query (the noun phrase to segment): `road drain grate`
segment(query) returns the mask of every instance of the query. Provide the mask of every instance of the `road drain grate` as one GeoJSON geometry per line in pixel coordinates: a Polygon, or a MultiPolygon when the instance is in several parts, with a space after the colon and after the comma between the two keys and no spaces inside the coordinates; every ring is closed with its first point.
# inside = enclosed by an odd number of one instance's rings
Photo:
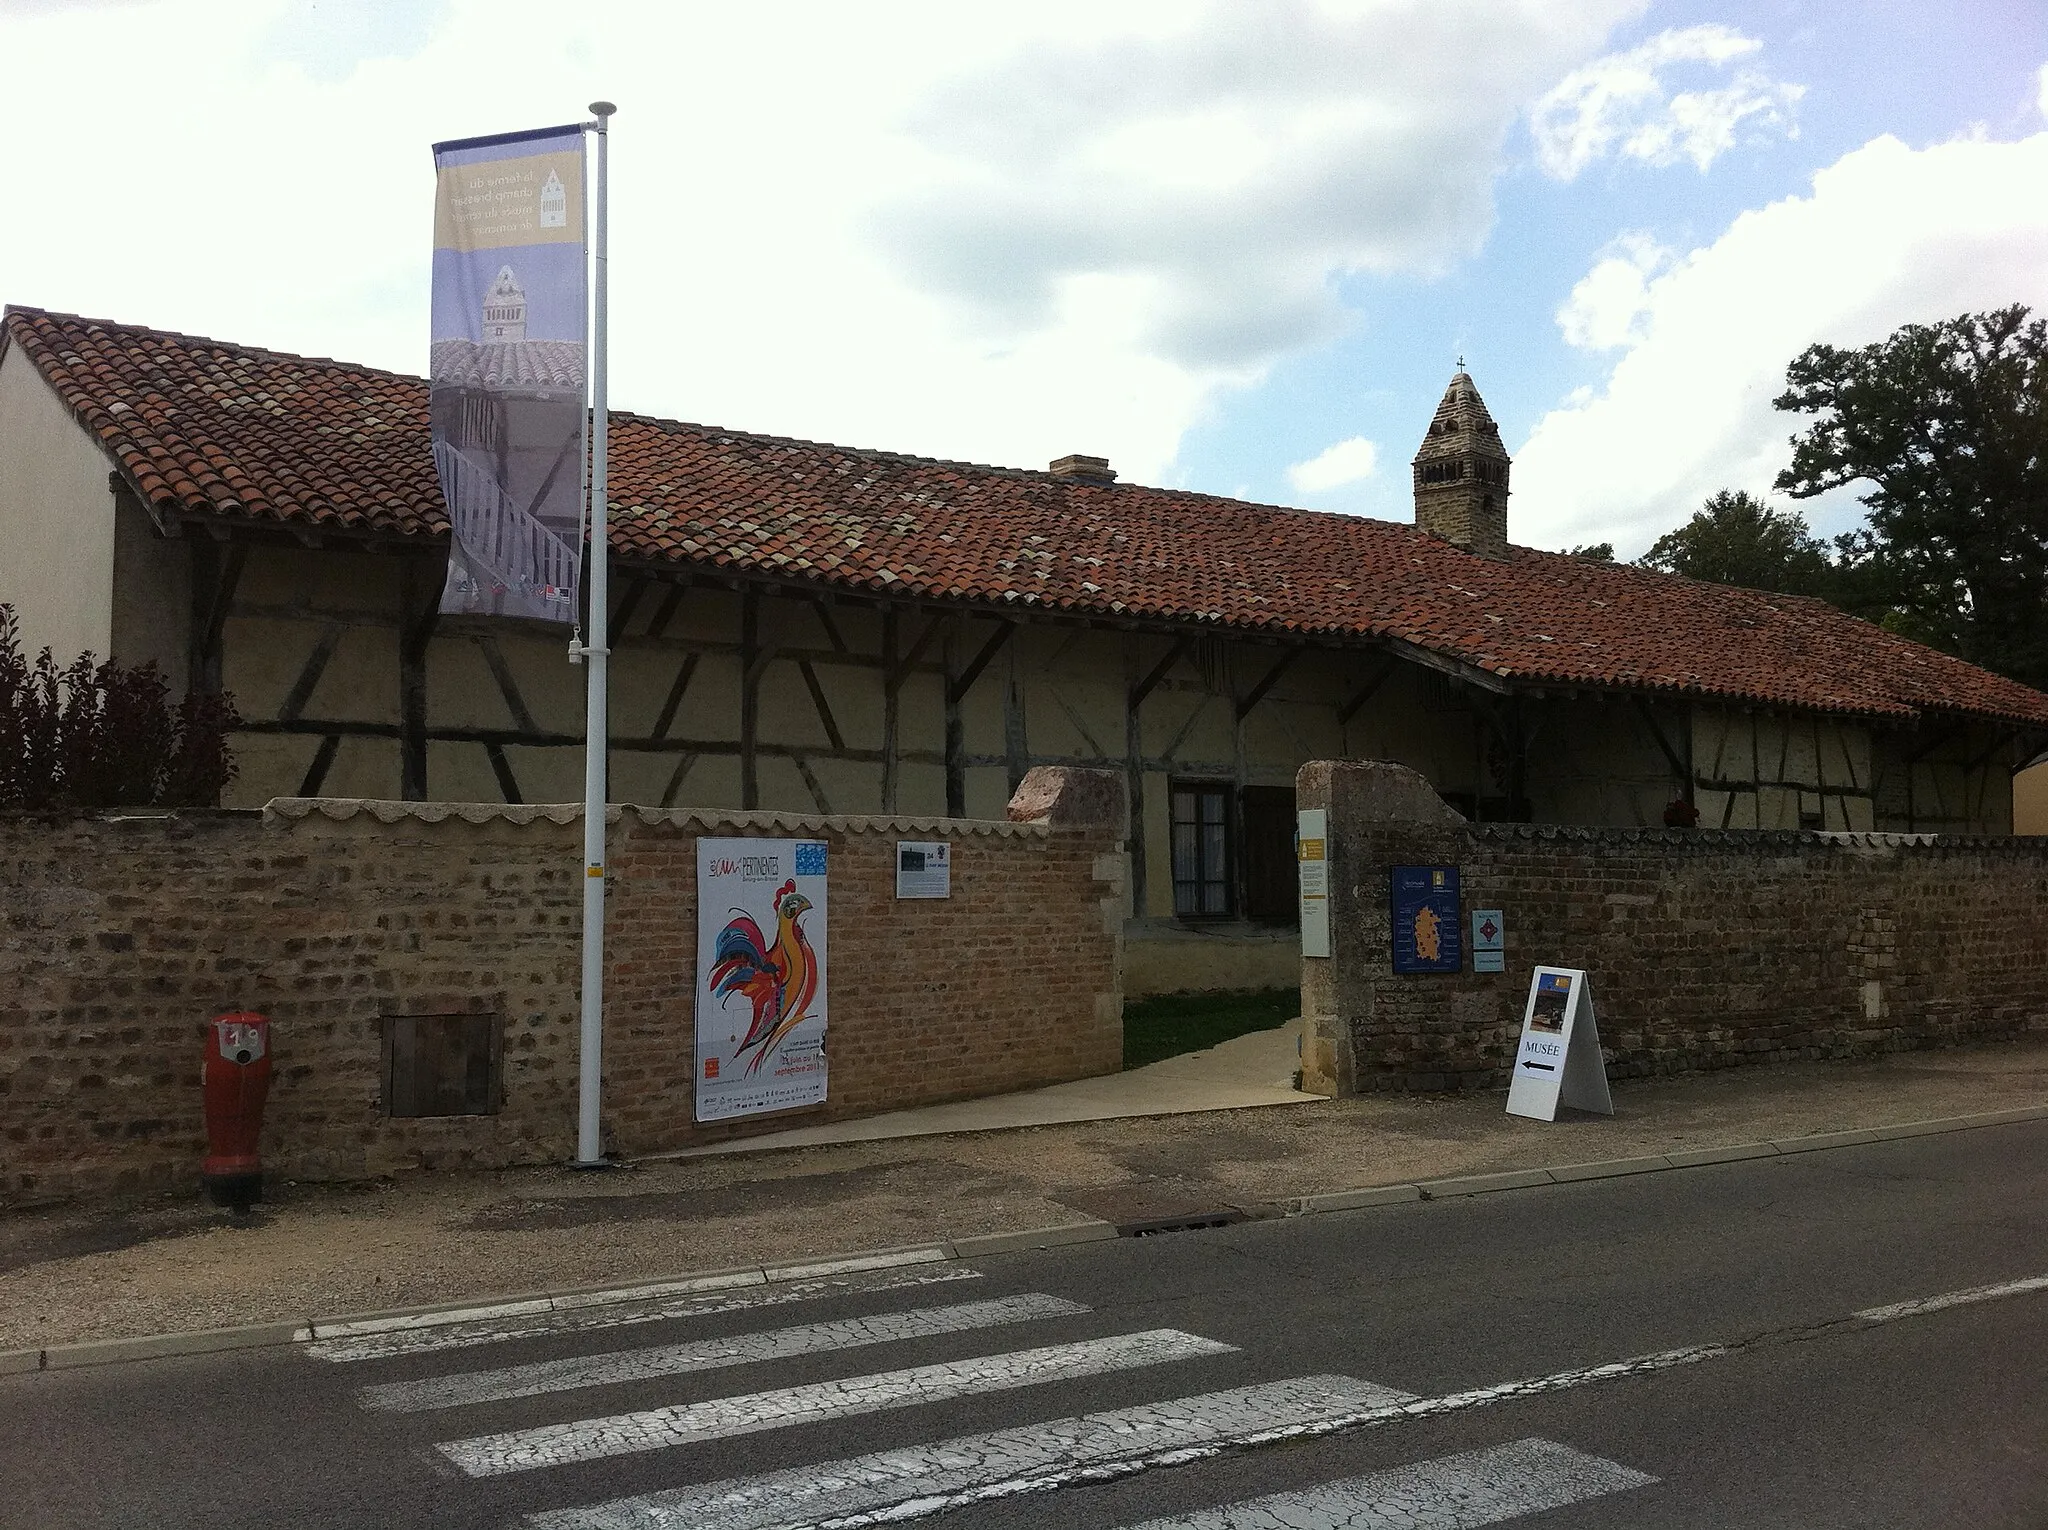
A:
{"type": "Polygon", "coordinates": [[[1146,1237],[1169,1233],[1223,1227],[1246,1221],[1248,1213],[1236,1207],[1219,1210],[1189,1213],[1117,1223],[1115,1228],[1120,1237],[1146,1237]]]}

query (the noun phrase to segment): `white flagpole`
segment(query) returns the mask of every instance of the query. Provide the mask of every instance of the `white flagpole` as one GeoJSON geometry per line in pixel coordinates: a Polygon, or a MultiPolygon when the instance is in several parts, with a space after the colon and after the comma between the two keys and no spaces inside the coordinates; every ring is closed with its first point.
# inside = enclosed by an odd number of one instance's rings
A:
{"type": "Polygon", "coordinates": [[[592,429],[590,541],[585,575],[589,594],[588,634],[582,651],[587,663],[584,827],[584,886],[577,1167],[603,1167],[600,1127],[603,1022],[604,913],[608,727],[608,392],[607,388],[608,270],[608,119],[617,109],[611,102],[592,102],[596,140],[593,320],[590,352],[592,429]]]}

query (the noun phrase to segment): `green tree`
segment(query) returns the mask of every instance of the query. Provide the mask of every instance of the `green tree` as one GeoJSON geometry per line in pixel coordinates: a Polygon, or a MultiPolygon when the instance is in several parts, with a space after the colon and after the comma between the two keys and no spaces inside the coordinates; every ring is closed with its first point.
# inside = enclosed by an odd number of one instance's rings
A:
{"type": "Polygon", "coordinates": [[[1611,541],[1592,544],[1579,544],[1566,549],[1566,555],[1598,562],[1611,563],[1615,561],[1615,550],[1611,541]]]}
{"type": "Polygon", "coordinates": [[[1722,490],[1710,497],[1685,525],[1663,535],[1637,562],[1640,566],[1696,579],[1786,593],[1827,596],[1832,594],[1834,568],[1827,544],[1812,535],[1802,514],[1774,509],[1746,492],[1722,490]]]}
{"type": "Polygon", "coordinates": [[[1775,486],[1804,499],[1849,484],[1866,482],[1867,530],[1837,540],[1839,576],[1862,602],[1880,601],[1894,613],[1886,624],[2038,687],[2048,687],[2048,324],[2017,305],[1929,325],[1906,325],[1881,342],[1855,349],[1813,345],[1792,361],[1778,408],[1817,417],[1793,442],[1793,459],[1775,486]]]}

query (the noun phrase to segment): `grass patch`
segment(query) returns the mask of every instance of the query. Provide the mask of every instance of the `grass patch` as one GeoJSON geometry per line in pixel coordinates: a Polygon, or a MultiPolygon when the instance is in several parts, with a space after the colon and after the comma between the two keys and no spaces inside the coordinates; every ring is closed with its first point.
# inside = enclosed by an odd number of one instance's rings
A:
{"type": "Polygon", "coordinates": [[[1124,1008],[1124,1068],[1129,1069],[1190,1052],[1199,1051],[1244,1034],[1275,1028],[1300,1014],[1300,992],[1297,987],[1246,992],[1178,994],[1126,1001],[1124,1008]]]}

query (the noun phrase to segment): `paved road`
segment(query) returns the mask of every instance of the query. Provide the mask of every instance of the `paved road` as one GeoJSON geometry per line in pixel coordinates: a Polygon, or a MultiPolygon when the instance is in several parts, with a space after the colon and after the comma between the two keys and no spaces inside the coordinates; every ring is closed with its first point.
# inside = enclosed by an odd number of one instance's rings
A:
{"type": "Polygon", "coordinates": [[[765,1287],[265,1351],[0,1378],[0,1522],[30,1526],[401,1526],[686,1527],[702,1530],[896,1522],[924,1513],[935,1530],[1036,1527],[1250,1530],[1480,1526],[2044,1526],[2048,1513],[2048,1122],[1706,1168],[765,1287]]]}

